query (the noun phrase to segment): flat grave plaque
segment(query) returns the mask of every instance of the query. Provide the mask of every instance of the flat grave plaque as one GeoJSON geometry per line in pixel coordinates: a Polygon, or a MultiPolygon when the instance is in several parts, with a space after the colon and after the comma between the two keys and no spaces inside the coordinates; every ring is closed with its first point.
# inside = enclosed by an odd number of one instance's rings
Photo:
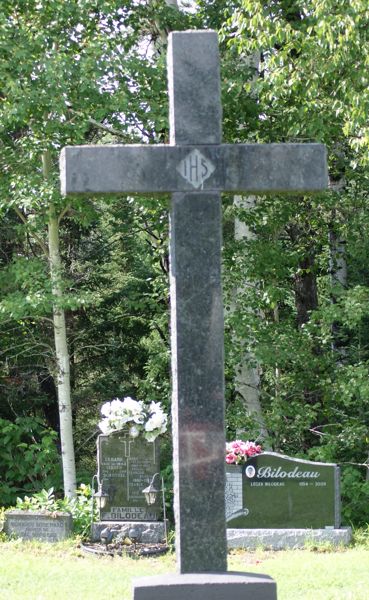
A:
{"type": "Polygon", "coordinates": [[[148,486],[154,474],[159,472],[159,447],[158,442],[148,442],[141,438],[132,438],[127,431],[123,430],[106,435],[99,435],[97,440],[98,456],[98,476],[104,492],[109,496],[106,505],[101,511],[101,521],[158,521],[161,508],[159,497],[155,504],[148,506],[143,495],[142,490],[148,486]]]}
{"type": "Polygon", "coordinates": [[[290,457],[270,452],[266,452],[249,458],[242,468],[242,497],[237,489],[237,501],[232,497],[234,509],[228,500],[227,521],[227,528],[262,528],[266,529],[281,528],[340,528],[340,486],[339,467],[334,464],[314,462],[290,457]]]}
{"type": "Polygon", "coordinates": [[[36,540],[53,543],[64,540],[72,534],[72,516],[67,513],[58,513],[53,515],[36,511],[32,512],[16,510],[12,510],[5,513],[4,531],[9,535],[14,535],[25,540],[36,540]]]}

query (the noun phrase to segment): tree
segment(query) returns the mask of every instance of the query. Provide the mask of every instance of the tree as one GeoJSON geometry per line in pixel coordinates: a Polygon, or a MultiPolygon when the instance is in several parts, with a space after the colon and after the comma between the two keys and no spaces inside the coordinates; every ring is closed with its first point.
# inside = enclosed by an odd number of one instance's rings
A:
{"type": "MultiPolygon", "coordinates": [[[[32,2],[5,2],[0,21],[1,132],[0,317],[2,362],[0,372],[5,401],[0,408],[0,418],[15,421],[18,416],[35,415],[56,428],[55,344],[53,340],[52,305],[64,310],[71,365],[72,410],[79,468],[91,475],[93,447],[89,442],[100,402],[125,394],[168,401],[168,366],[167,203],[156,199],[91,198],[66,204],[59,194],[57,158],[61,147],[68,144],[125,142],[152,143],[168,141],[165,53],[166,35],[172,29],[213,27],[221,33],[224,139],[229,142],[323,141],[329,150],[330,192],[316,197],[283,198],[278,196],[261,198],[247,210],[224,198],[224,287],[227,307],[238,287],[236,310],[227,314],[226,325],[228,426],[232,434],[241,428],[256,436],[259,431],[238,400],[234,375],[243,355],[259,364],[261,409],[275,450],[321,459],[364,464],[368,454],[367,381],[369,370],[368,341],[368,196],[367,159],[368,153],[367,8],[362,0],[343,5],[331,0],[251,2],[247,0],[197,1],[196,12],[185,14],[162,0],[74,4],[54,0],[45,6],[32,2]],[[62,267],[52,282],[47,258],[47,223],[51,216],[58,218],[62,267]],[[346,285],[332,284],[332,268],[339,266],[338,252],[345,247],[346,285]],[[257,75],[239,58],[260,53],[257,75]],[[234,240],[234,222],[237,217],[251,235],[234,240]],[[48,178],[42,171],[42,156],[52,159],[48,178]],[[56,284],[61,285],[62,299],[56,302],[56,284]],[[149,48],[156,41],[156,54],[149,48]]],[[[343,482],[347,516],[365,515],[363,474],[352,465],[345,467],[343,482]],[[354,491],[352,502],[347,500],[349,488],[354,491]]]]}
{"type": "MultiPolygon", "coordinates": [[[[368,91],[366,70],[367,54],[367,7],[360,1],[344,6],[328,0],[323,2],[229,2],[226,8],[229,16],[223,28],[224,39],[232,50],[249,55],[261,50],[260,76],[255,83],[257,98],[258,119],[252,119],[245,123],[239,118],[239,132],[245,141],[322,141],[328,146],[330,192],[320,197],[291,199],[287,202],[277,198],[266,198],[244,219],[259,237],[243,247],[249,258],[239,263],[256,286],[245,295],[245,305],[256,307],[259,318],[253,320],[241,310],[238,322],[244,324],[242,336],[250,340],[252,349],[262,364],[262,383],[263,405],[274,436],[274,446],[346,462],[348,455],[347,444],[344,451],[333,442],[334,437],[352,439],[356,429],[360,448],[349,452],[353,462],[363,463],[366,455],[368,422],[365,416],[365,387],[357,386],[350,393],[350,407],[336,391],[346,389],[348,372],[357,374],[357,382],[361,381],[362,368],[368,373],[366,343],[361,335],[359,359],[357,340],[358,327],[366,335],[365,312],[368,280],[356,278],[354,257],[358,251],[356,226],[362,219],[368,187],[365,169],[367,163],[368,131],[364,116],[368,106],[368,91]],[[332,285],[329,239],[333,229],[336,240],[346,247],[347,287],[332,285]],[[331,334],[338,329],[344,337],[347,350],[337,370],[337,353],[331,350],[336,343],[331,334]],[[352,411],[353,392],[357,399],[356,410],[352,411]],[[352,310],[350,320],[346,311],[349,304],[352,310]]],[[[241,97],[251,95],[251,83],[247,83],[237,90],[241,97]]]]}
{"type": "Polygon", "coordinates": [[[1,77],[3,84],[1,117],[2,122],[3,170],[5,176],[2,182],[1,206],[4,214],[13,209],[25,227],[25,235],[39,266],[40,251],[32,244],[36,240],[43,255],[48,257],[50,269],[50,282],[45,281],[45,271],[40,265],[42,280],[31,282],[37,294],[25,296],[18,292],[3,299],[2,308],[3,322],[17,319],[22,322],[45,317],[53,306],[55,369],[44,360],[41,369],[54,374],[59,401],[60,431],[64,473],[64,487],[66,495],[73,496],[75,484],[69,356],[67,347],[66,310],[75,310],[86,303],[86,298],[73,293],[63,271],[59,247],[60,224],[63,217],[86,220],[86,214],[82,216],[82,206],[75,200],[70,207],[59,195],[57,159],[61,146],[95,140],[99,133],[133,141],[145,137],[152,142],[152,119],[143,91],[156,67],[142,55],[141,45],[144,14],[129,3],[105,2],[97,8],[89,3],[73,6],[54,1],[45,6],[35,3],[6,3],[1,17],[0,52],[3,58],[1,77]]]}

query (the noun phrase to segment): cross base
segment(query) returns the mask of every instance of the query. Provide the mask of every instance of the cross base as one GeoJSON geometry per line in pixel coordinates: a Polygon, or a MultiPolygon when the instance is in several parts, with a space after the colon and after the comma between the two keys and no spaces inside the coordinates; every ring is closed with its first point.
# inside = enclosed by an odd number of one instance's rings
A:
{"type": "Polygon", "coordinates": [[[277,600],[276,583],[270,576],[258,574],[235,572],[226,572],[222,573],[169,574],[140,578],[133,581],[133,600],[189,600],[230,600],[277,600]]]}

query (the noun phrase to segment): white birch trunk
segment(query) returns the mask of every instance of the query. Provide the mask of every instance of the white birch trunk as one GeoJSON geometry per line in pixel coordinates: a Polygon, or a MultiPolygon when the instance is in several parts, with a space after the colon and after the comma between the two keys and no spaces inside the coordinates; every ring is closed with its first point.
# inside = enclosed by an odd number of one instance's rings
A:
{"type": "MultiPolygon", "coordinates": [[[[245,351],[242,362],[236,367],[235,384],[236,391],[242,399],[244,404],[246,413],[254,418],[259,428],[259,436],[262,440],[267,439],[268,434],[264,418],[260,400],[260,369],[256,362],[254,357],[245,351]]],[[[253,234],[245,223],[237,219],[235,221],[235,236],[236,240],[245,239],[251,239],[253,234]]],[[[249,210],[255,206],[255,197],[251,196],[246,197],[238,196],[234,196],[234,203],[237,207],[241,207],[249,210]]],[[[234,291],[235,297],[235,304],[237,300],[237,295],[243,291],[239,288],[234,291]]]]}
{"type": "MultiPolygon", "coordinates": [[[[68,352],[65,313],[60,306],[62,297],[61,274],[61,260],[59,246],[59,221],[54,206],[50,204],[48,215],[48,228],[49,262],[52,291],[53,296],[55,300],[53,304],[53,318],[56,359],[56,383],[58,398],[62,462],[63,472],[64,495],[70,498],[74,497],[76,492],[76,478],[73,436],[70,378],[70,360],[68,352]]],[[[51,169],[49,152],[45,152],[42,157],[44,178],[48,179],[51,169]]]]}
{"type": "MultiPolygon", "coordinates": [[[[259,435],[261,439],[266,440],[268,436],[260,400],[260,369],[256,362],[254,357],[245,352],[242,362],[236,367],[235,384],[236,392],[240,395],[243,400],[245,408],[247,414],[253,417],[259,426],[259,435]]],[[[237,219],[235,221],[235,236],[236,240],[245,239],[252,239],[253,234],[245,223],[237,219]]],[[[255,53],[254,55],[240,58],[245,65],[245,68],[253,67],[254,71],[253,81],[256,79],[260,60],[260,53],[255,53]]],[[[256,200],[254,196],[234,196],[234,202],[235,206],[247,209],[252,209],[255,205],[256,200]]],[[[235,290],[235,301],[237,296],[242,290],[235,290]]],[[[263,447],[267,449],[265,442],[263,447]]],[[[246,280],[244,286],[247,286],[246,280]]]]}

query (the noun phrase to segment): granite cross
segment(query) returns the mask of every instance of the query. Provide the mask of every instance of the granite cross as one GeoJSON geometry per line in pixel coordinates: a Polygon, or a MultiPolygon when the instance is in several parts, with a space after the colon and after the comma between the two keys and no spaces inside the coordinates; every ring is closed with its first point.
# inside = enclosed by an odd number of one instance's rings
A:
{"type": "Polygon", "coordinates": [[[176,548],[179,570],[182,574],[226,571],[226,536],[224,487],[225,453],[223,350],[223,314],[221,280],[221,191],[248,193],[317,192],[327,186],[325,148],[318,144],[249,144],[229,145],[221,143],[221,109],[219,63],[217,33],[210,31],[173,32],[169,38],[168,65],[170,108],[170,145],[142,145],[78,146],[64,148],[61,157],[62,193],[67,194],[130,193],[172,193],[170,222],[172,396],[175,487],[176,548]]]}

